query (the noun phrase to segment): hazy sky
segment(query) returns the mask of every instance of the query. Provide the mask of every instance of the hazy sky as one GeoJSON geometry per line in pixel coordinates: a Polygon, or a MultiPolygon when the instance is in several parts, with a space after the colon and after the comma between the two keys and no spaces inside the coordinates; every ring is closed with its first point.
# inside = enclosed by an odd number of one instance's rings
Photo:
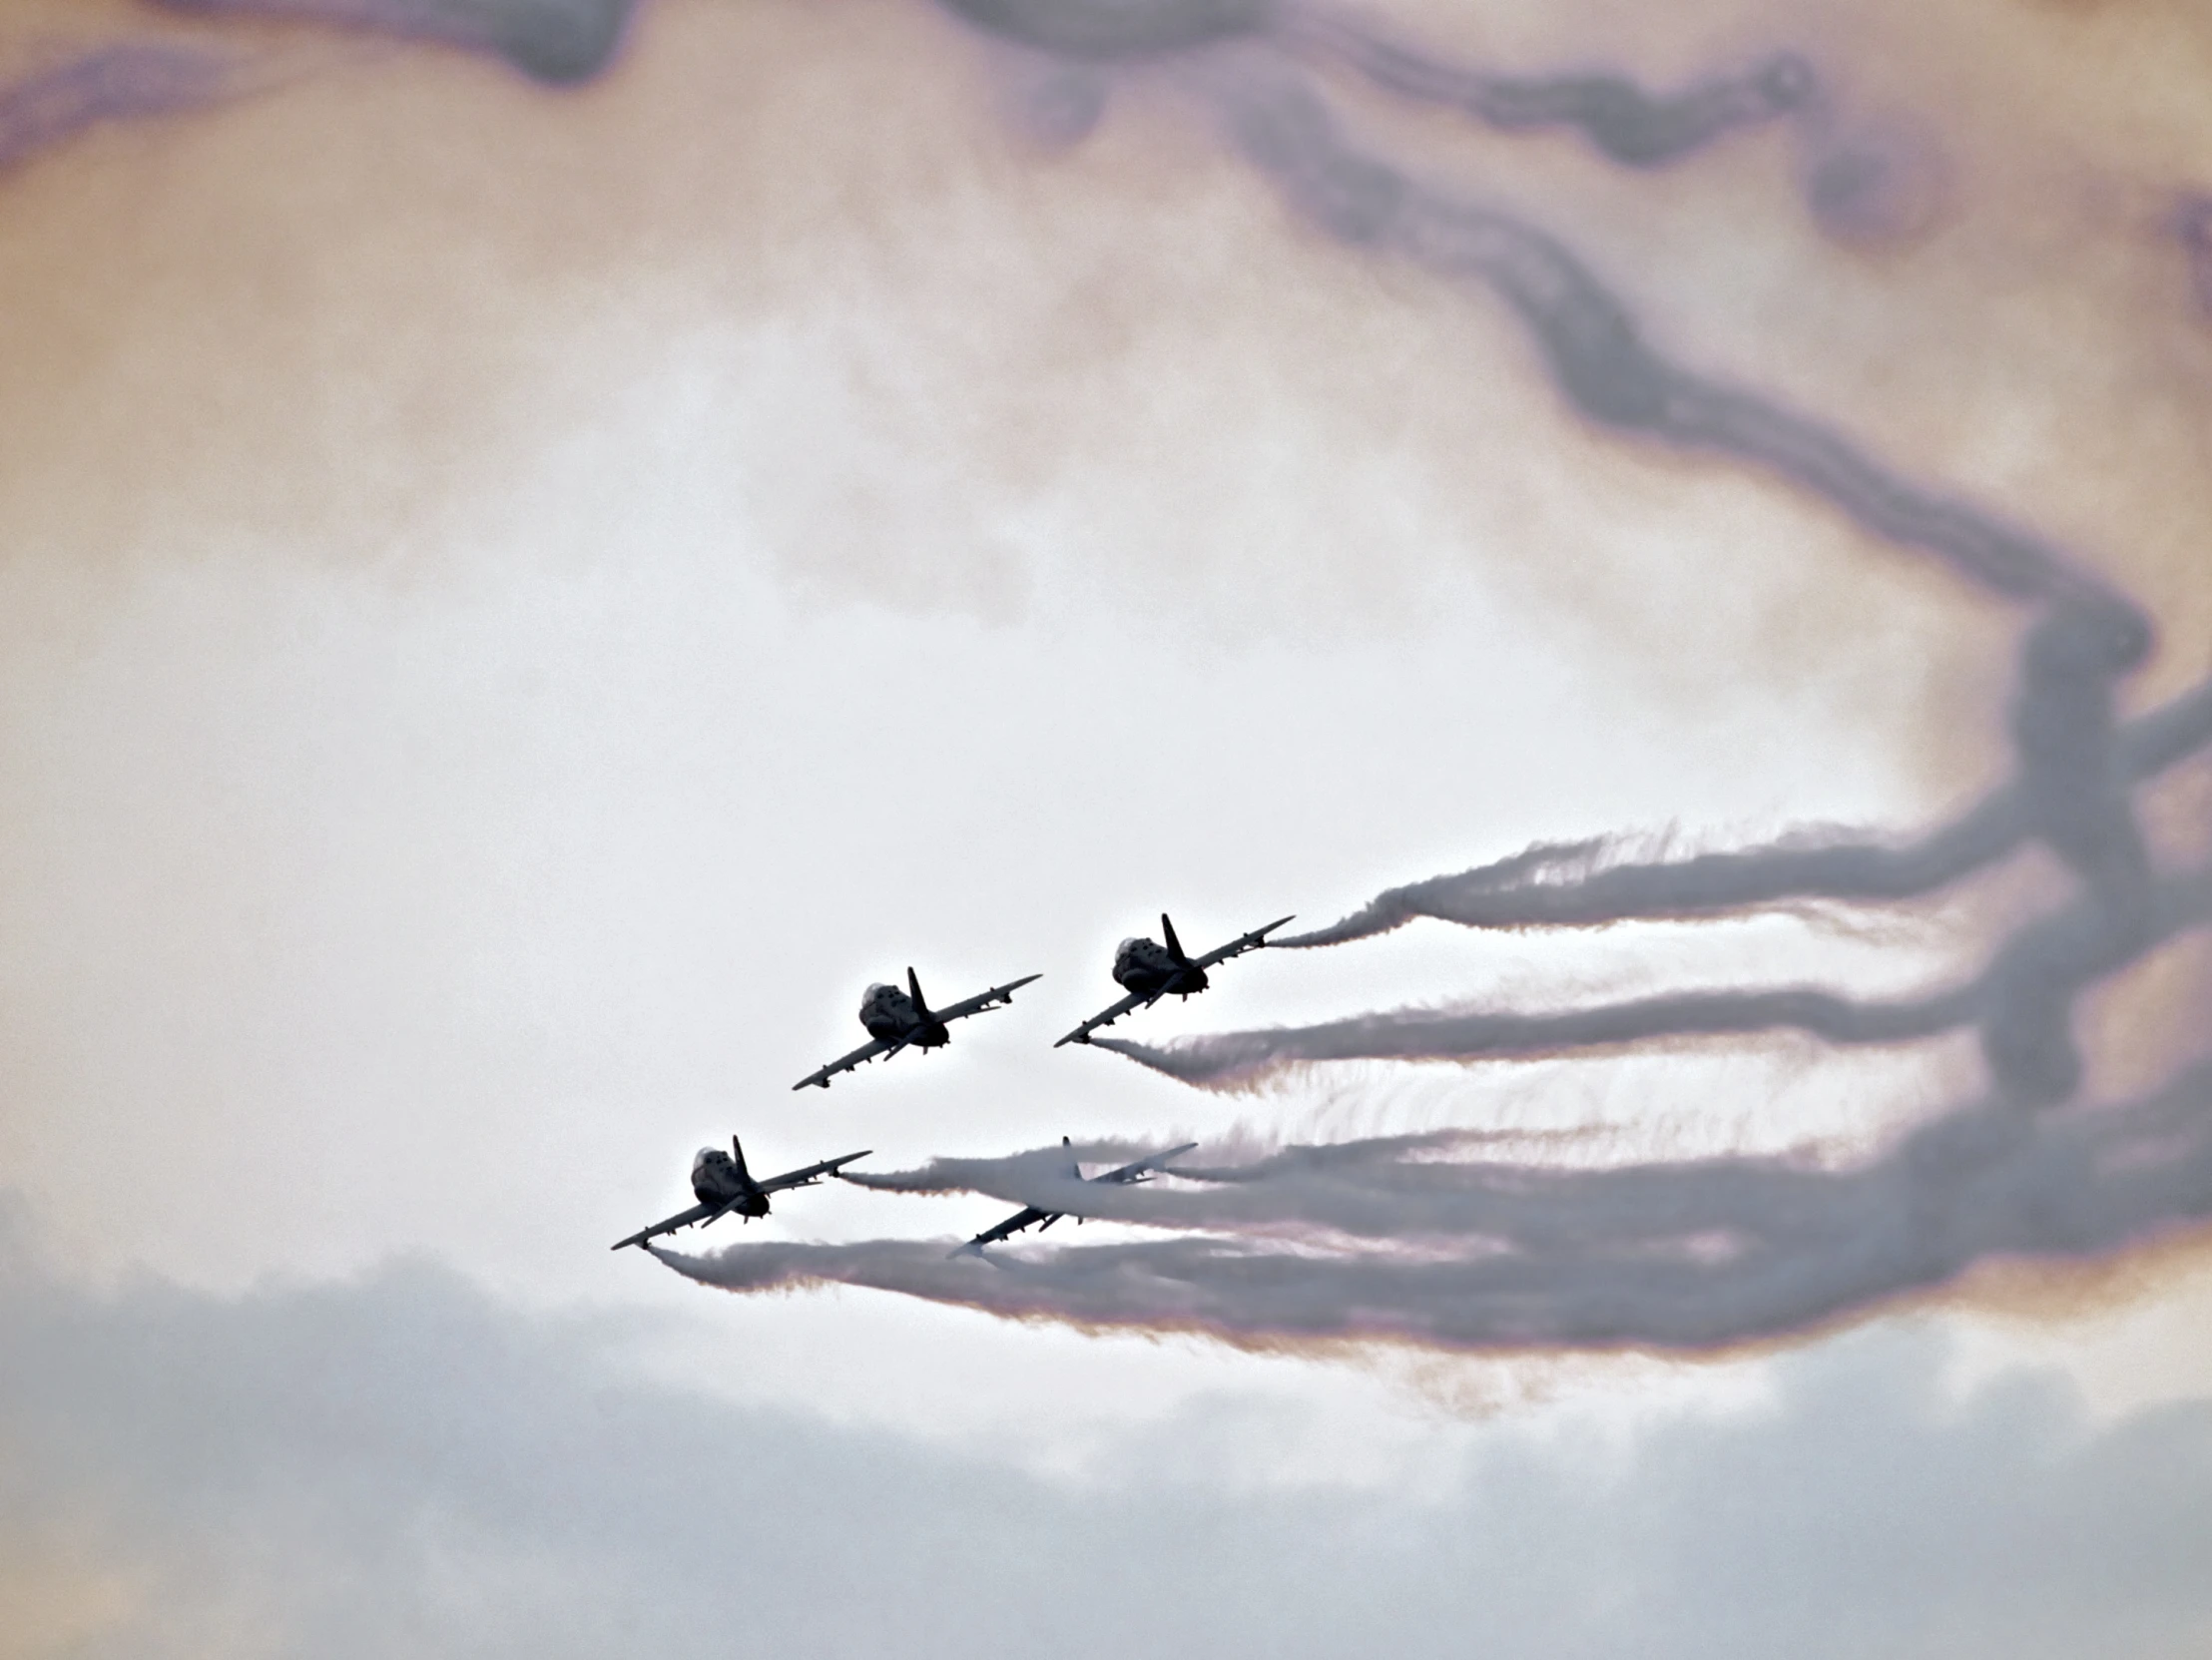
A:
{"type": "MultiPolygon", "coordinates": [[[[2212,516],[2212,25],[2190,4],[1439,4],[1369,13],[1233,5],[934,7],[897,0],[287,0],[14,5],[0,14],[0,1654],[969,1653],[986,1644],[1103,1652],[1685,1654],[2196,1655],[2212,1632],[2212,1279],[2179,1221],[2205,1214],[2201,762],[2131,794],[2092,767],[2105,682],[2020,714],[2021,639],[2109,591],[2156,623],[2148,660],[2109,683],[2123,719],[2187,692],[2212,654],[2198,543],[2212,516]],[[1064,1228],[964,1282],[920,1265],[1024,1195],[1018,1171],[925,1197],[825,1187],[679,1244],[706,1277],[800,1289],[731,1297],[608,1243],[686,1205],[690,1153],[738,1132],[764,1172],[867,1147],[885,1172],[1056,1144],[1199,1142],[1210,1167],[1433,1131],[1493,1132],[1453,1157],[1513,1187],[1482,1219],[1560,1287],[1658,1307],[1629,1257],[1703,1262],[1706,1188],[1667,1188],[1665,1227],[1599,1249],[1600,1235],[1686,1169],[1818,1177],[1757,1242],[1818,1278],[1898,1230],[1811,1207],[1951,1123],[2011,1126],[2038,1157],[1982,1238],[2093,1262],[1881,1278],[1815,1312],[1722,1319],[1723,1359],[1590,1351],[1517,1312],[1519,1343],[1422,1342],[1401,1269],[1467,1249],[1389,1209],[1371,1239],[1295,1188],[1239,1246],[1318,1266],[1269,1316],[1198,1301],[1165,1226],[1064,1228]],[[1802,904],[1564,931],[1412,925],[1355,943],[1242,958],[1200,999],[1115,1028],[1150,1044],[1388,1013],[1544,1013],[1817,983],[1880,1002],[1950,985],[2050,915],[2120,932],[2073,1014],[2082,1078],[2060,1103],[2013,1097],[1989,1010],[1928,1041],[1843,1049],[1787,1029],[1456,1061],[1299,1063],[1209,1089],[1052,1038],[1112,999],[1111,948],[1169,908],[1194,946],[1292,910],[1317,927],[1401,884],[1592,836],[1625,863],[1816,835],[1917,836],[2020,768],[2034,827],[2018,855],[1907,905],[1802,904]],[[2006,542],[2059,550],[2022,596],[1959,569],[1948,520],[1916,545],[1808,485],[1802,418],[2006,542]],[[856,1043],[860,987],[913,964],[934,997],[1045,975],[952,1043],[796,1096],[790,1082],[856,1043]],[[1607,412],[1548,296],[1572,290],[1529,238],[1555,239],[1680,377],[1657,425],[1607,412]],[[1606,156],[1618,86],[1710,87],[1727,120],[1676,155],[1606,156]],[[1111,1261],[1191,1302],[1082,1304],[1075,1277],[1111,1261]],[[2136,893],[2102,810],[2133,807],[2156,883],[2136,893]],[[1323,1275],[1378,1271],[1356,1308],[1323,1275]]],[[[1937,1228],[1994,1192],[1938,1189],[1937,1228]]]]}

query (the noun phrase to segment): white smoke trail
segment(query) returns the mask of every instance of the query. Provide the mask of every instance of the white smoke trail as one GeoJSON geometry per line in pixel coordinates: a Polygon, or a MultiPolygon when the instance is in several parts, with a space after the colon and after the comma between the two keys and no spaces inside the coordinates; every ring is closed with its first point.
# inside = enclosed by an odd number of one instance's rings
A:
{"type": "Polygon", "coordinates": [[[1826,1171],[1788,1160],[1731,1158],[1582,1172],[1440,1159],[1454,1139],[1441,1134],[1290,1149],[1242,1167],[1184,1169],[1192,1184],[1110,1189],[1054,1179],[1044,1155],[934,1167],[870,1185],[931,1190],[952,1186],[1182,1233],[1167,1240],[949,1259],[942,1241],[738,1245],[706,1258],[661,1253],[670,1266],[701,1282],[743,1292],[831,1283],[871,1287],[1007,1315],[1099,1326],[1185,1327],[1246,1341],[1383,1337],[1474,1349],[1574,1346],[1705,1350],[1799,1331],[1946,1281],[1992,1258],[2075,1258],[2112,1251],[2212,1216],[2212,1066],[2197,1066],[2142,1100],[2023,1116],[2001,1101],[1972,1102],[1922,1127],[1864,1166],[1826,1171]]]}
{"type": "MultiPolygon", "coordinates": [[[[1914,841],[1895,843],[1862,838],[1847,831],[1806,831],[1762,847],[1705,853],[1673,860],[1638,862],[1617,857],[1619,843],[1598,839],[1533,847],[1479,867],[1389,889],[1329,927],[1272,939],[1273,947],[1325,946],[1384,933],[1422,917],[1482,928],[1606,926],[1621,921],[1706,916],[1802,899],[1891,901],[1923,896],[2004,860],[2024,844],[2034,830],[2030,808],[2019,785],[2007,783],[1957,820],[1914,841]]],[[[2207,684],[2120,728],[2117,757],[2128,781],[2140,785],[2203,751],[2212,741],[2212,684],[2207,684]]]]}

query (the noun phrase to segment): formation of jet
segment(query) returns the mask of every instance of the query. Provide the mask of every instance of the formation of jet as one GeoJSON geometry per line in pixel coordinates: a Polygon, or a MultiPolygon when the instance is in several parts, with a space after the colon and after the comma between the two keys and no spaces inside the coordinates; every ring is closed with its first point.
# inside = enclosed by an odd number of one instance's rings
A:
{"type": "Polygon", "coordinates": [[[1169,994],[1184,997],[1204,991],[1210,984],[1206,969],[1265,944],[1267,935],[1294,918],[1286,915],[1194,959],[1183,951],[1169,916],[1161,914],[1164,944],[1140,937],[1125,938],[1117,947],[1111,975],[1129,994],[1056,1041],[1055,1048],[1071,1042],[1088,1043],[1093,1032],[1169,994]]]}
{"type": "Polygon", "coordinates": [[[1042,976],[1032,974],[992,988],[939,1011],[929,1008],[912,967],[907,968],[907,992],[882,982],[866,987],[857,1016],[872,1038],[869,1043],[822,1067],[793,1086],[794,1090],[815,1086],[828,1088],[832,1077],[880,1056],[888,1057],[909,1046],[929,1050],[949,1043],[949,1022],[1010,1003],[1012,992],[1042,976]]]}
{"type": "MultiPolygon", "coordinates": [[[[808,1075],[792,1088],[828,1087],[834,1076],[908,1048],[932,1049],[948,1045],[952,1021],[1010,1004],[1013,992],[1041,977],[1030,973],[938,1010],[930,1008],[912,967],[906,968],[906,989],[880,983],[866,987],[857,1014],[871,1041],[808,1075]]],[[[1170,994],[1183,998],[1208,989],[1210,967],[1267,944],[1267,936],[1293,918],[1284,916],[1195,958],[1184,952],[1169,916],[1161,914],[1163,944],[1147,938],[1124,939],[1117,949],[1111,973],[1128,995],[1061,1038],[1054,1044],[1088,1043],[1093,1032],[1170,994]]],[[[657,1237],[735,1213],[746,1219],[770,1215],[770,1195],[816,1183],[868,1154],[860,1151],[760,1181],[748,1171],[740,1142],[733,1136],[730,1154],[711,1147],[697,1154],[691,1174],[697,1205],[620,1241],[613,1250],[646,1245],[657,1237]]],[[[1122,1185],[1143,1182],[1198,1144],[1187,1144],[1084,1178],[1067,1137],[1069,1179],[1094,1184],[1122,1185]]],[[[1033,1226],[1043,1231],[1067,1213],[1027,1207],[958,1247],[951,1255],[976,1254],[1033,1226]]]]}
{"type": "Polygon", "coordinates": [[[691,1180],[698,1205],[618,1242],[612,1250],[643,1245],[658,1236],[689,1226],[707,1224],[732,1211],[748,1219],[770,1215],[770,1194],[812,1185],[826,1175],[837,1175],[843,1166],[867,1155],[867,1149],[760,1181],[750,1176],[739,1140],[733,1136],[730,1154],[713,1147],[700,1150],[694,1161],[691,1180]]]}
{"type": "MultiPolygon", "coordinates": [[[[1083,1177],[1067,1137],[1063,1136],[1063,1147],[1070,1148],[1066,1172],[1072,1179],[1093,1184],[1132,1185],[1149,1180],[1152,1174],[1169,1161],[1196,1147],[1197,1143],[1185,1144],[1088,1178],[1083,1177]]],[[[1047,1211],[1037,1207],[1025,1207],[1014,1215],[975,1236],[951,1253],[950,1257],[973,1254],[980,1256],[984,1246],[1000,1242],[1034,1225],[1042,1232],[1067,1213],[1047,1211]]]]}

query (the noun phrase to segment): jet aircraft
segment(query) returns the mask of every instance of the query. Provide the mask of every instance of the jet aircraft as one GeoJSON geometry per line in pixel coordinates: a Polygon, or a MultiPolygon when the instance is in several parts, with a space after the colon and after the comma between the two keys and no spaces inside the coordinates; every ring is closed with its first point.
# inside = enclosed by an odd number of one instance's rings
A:
{"type": "Polygon", "coordinates": [[[770,1214],[770,1194],[816,1184],[823,1176],[838,1174],[843,1166],[867,1155],[867,1149],[764,1180],[755,1180],[748,1171],[740,1143],[734,1135],[730,1154],[715,1148],[702,1149],[695,1158],[691,1183],[700,1204],[619,1242],[612,1250],[644,1244],[660,1235],[697,1224],[706,1224],[733,1210],[748,1220],[770,1214]]]}
{"type": "MultiPolygon", "coordinates": [[[[1047,1211],[1037,1207],[1026,1207],[1014,1215],[984,1231],[949,1254],[947,1260],[969,1254],[980,1256],[985,1245],[997,1243],[1033,1225],[1043,1231],[1067,1213],[1047,1211]]],[[[1067,1172],[1072,1179],[1096,1184],[1129,1185],[1145,1182],[1157,1168],[1199,1145],[1191,1143],[1158,1153],[1096,1176],[1084,1178],[1070,1150],[1067,1172]]],[[[1071,1147],[1068,1138],[1063,1136],[1063,1147],[1071,1147]]]]}
{"type": "Polygon", "coordinates": [[[1205,990],[1210,985],[1206,969],[1265,944],[1267,935],[1294,918],[1290,916],[1277,919],[1195,959],[1185,955],[1169,917],[1162,913],[1164,945],[1147,938],[1125,938],[1117,948],[1112,969],[1113,978],[1129,992],[1127,996],[1056,1041],[1054,1047],[1072,1042],[1088,1043],[1094,1031],[1169,994],[1185,997],[1205,990]]]}
{"type": "Polygon", "coordinates": [[[832,1077],[879,1056],[892,1055],[909,1046],[930,1050],[949,1043],[948,1023],[1010,1002],[1013,991],[1042,976],[1033,974],[1002,984],[943,1009],[933,1011],[926,1002],[912,967],[907,968],[908,992],[880,982],[866,987],[857,1016],[872,1038],[869,1043],[822,1067],[793,1086],[794,1090],[818,1085],[827,1089],[832,1077]]]}

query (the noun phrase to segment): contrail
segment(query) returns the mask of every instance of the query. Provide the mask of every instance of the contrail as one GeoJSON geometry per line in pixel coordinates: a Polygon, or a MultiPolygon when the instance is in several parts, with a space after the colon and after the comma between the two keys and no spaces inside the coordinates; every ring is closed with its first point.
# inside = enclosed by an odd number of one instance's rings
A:
{"type": "Polygon", "coordinates": [[[1501,132],[1536,132],[1554,128],[1574,128],[1603,156],[1626,167],[1645,169],[1669,165],[1737,131],[1815,107],[1821,91],[1813,65],[1798,53],[1778,53],[1743,74],[1709,76],[1676,93],[1656,95],[1621,77],[1594,74],[1514,77],[1443,62],[1432,54],[1343,17],[1311,13],[1289,19],[1288,39],[1340,58],[1387,93],[1460,111],[1501,132]]]}
{"type": "Polygon", "coordinates": [[[2149,648],[2148,624],[2133,604],[2054,547],[1960,500],[1904,479],[1827,426],[1751,392],[1701,377],[1671,361],[1648,341],[1627,304],[1557,238],[1508,214],[1429,188],[1383,158],[1344,141],[1324,103],[1307,87],[1232,84],[1223,97],[1235,140],[1301,216],[1344,241],[1412,259],[1446,276],[1479,279],[1517,314],[1546,359],[1555,385],[1582,415],[1606,428],[1736,457],[1832,505],[1867,532],[1897,546],[1931,553],[1965,579],[2004,597],[2065,607],[2037,635],[2021,696],[2036,706],[2092,701],[2114,676],[2138,665],[2149,648]]]}
{"type": "MultiPolygon", "coordinates": [[[[2024,845],[2035,822],[2020,786],[2006,783],[1951,824],[1908,843],[1865,840],[1845,831],[1808,831],[1768,846],[1650,862],[1618,861],[1619,842],[1600,838],[1533,846],[1486,865],[1389,889],[1327,928],[1271,939],[1271,947],[1321,946],[1372,937],[1424,917],[1491,929],[1604,926],[1627,920],[1681,919],[1798,900],[1899,900],[1928,894],[2003,859],[2024,845]]],[[[2152,779],[2212,745],[2212,681],[2121,727],[2116,746],[2122,776],[2131,785],[2152,779]]]]}
{"type": "Polygon", "coordinates": [[[147,0],[167,11],[198,16],[296,20],[425,41],[498,56],[529,77],[550,85],[569,85],[589,80],[607,67],[618,51],[636,0],[147,0]]]}
{"type": "Polygon", "coordinates": [[[2091,896],[2015,932],[1980,973],[1964,985],[1921,997],[1884,1001],[1855,999],[1817,988],[1749,989],[1666,995],[1553,1013],[1396,1011],[1308,1026],[1211,1035],[1160,1047],[1100,1036],[1091,1041],[1182,1081],[1205,1084],[1243,1081],[1256,1072],[1290,1063],[1355,1059],[1460,1060],[1545,1056],[1656,1039],[1799,1031],[1838,1045],[1898,1044],[1976,1025],[1995,1082],[2015,1099],[2032,1105],[2064,1100],[2080,1085],[2082,1063],[2068,1031],[2071,1001],[2080,991],[2212,913],[2212,870],[2153,881],[2135,904],[2114,907],[2091,896]]]}
{"type": "Polygon", "coordinates": [[[1385,91],[1413,101],[1450,107],[1501,133],[1530,133],[1562,128],[1575,130],[1608,160],[1645,170],[1678,162],[1731,133],[1818,108],[1823,94],[1815,68],[1800,53],[1777,53],[1742,74],[1709,76],[1678,92],[1655,94],[1623,77],[1603,74],[1509,75],[1449,61],[1346,14],[1257,0],[939,0],[947,11],[992,36],[1083,63],[1143,62],[1237,40],[1269,40],[1306,59],[1345,65],[1385,91]]]}
{"type": "Polygon", "coordinates": [[[2212,319],[2212,196],[2190,195],[2177,206],[2170,220],[2171,230],[2185,253],[2197,305],[2208,319],[2212,319]]]}
{"type": "MultiPolygon", "coordinates": [[[[1081,1326],[1192,1329],[1239,1341],[1384,1337],[1473,1350],[1557,1346],[1709,1350],[1798,1332],[1954,1279],[1969,1267],[1998,1258],[2078,1259],[2138,1244],[2212,1216],[2212,1066],[2196,1066],[2155,1094],[2127,1103],[2022,1116],[2000,1100],[1968,1105],[1924,1126],[1863,1167],[1829,1172],[1777,1159],[1726,1158],[1586,1172],[1436,1160],[1449,1138],[1431,1136],[1289,1150],[1241,1168],[1205,1170],[1197,1183],[1106,1191],[1052,1183],[1035,1157],[966,1171],[962,1184],[1007,1200],[1073,1208],[1180,1234],[1159,1240],[947,1261],[941,1241],[740,1245],[700,1258],[660,1253],[669,1266],[703,1283],[748,1292],[828,1283],[866,1286],[1018,1318],[1048,1318],[1081,1326]]],[[[949,1173],[935,1166],[917,1185],[939,1184],[949,1173]]]]}
{"type": "Polygon", "coordinates": [[[14,169],[59,144],[99,125],[175,116],[217,101],[234,90],[232,62],[195,49],[145,42],[122,42],[93,49],[0,88],[0,172],[14,169]]]}

